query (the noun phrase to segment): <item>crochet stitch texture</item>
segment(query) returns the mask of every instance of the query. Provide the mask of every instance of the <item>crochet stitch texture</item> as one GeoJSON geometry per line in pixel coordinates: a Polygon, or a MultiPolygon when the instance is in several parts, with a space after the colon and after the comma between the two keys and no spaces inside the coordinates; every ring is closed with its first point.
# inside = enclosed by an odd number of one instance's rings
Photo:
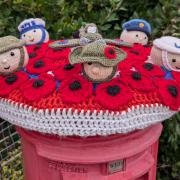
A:
{"type": "Polygon", "coordinates": [[[70,48],[54,50],[48,47],[49,42],[41,45],[28,46],[27,49],[30,56],[29,64],[22,72],[15,72],[16,78],[10,77],[7,81],[6,77],[0,76],[0,117],[18,126],[31,130],[39,131],[39,132],[64,136],[91,136],[100,135],[104,136],[119,133],[127,133],[138,129],[142,129],[155,123],[163,121],[179,111],[180,103],[180,89],[176,73],[173,80],[164,79],[164,72],[157,66],[146,62],[151,48],[136,44],[132,47],[121,47],[127,54],[127,58],[118,65],[116,76],[110,82],[96,83],[89,82],[86,78],[82,76],[82,69],[80,64],[74,65],[70,65],[69,58],[70,48]],[[4,93],[5,88],[8,88],[8,91],[4,93]]]}

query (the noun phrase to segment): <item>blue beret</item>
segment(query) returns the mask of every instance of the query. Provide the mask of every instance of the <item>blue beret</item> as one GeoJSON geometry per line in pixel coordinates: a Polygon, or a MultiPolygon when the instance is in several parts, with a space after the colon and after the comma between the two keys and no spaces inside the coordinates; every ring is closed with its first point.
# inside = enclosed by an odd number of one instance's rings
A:
{"type": "Polygon", "coordinates": [[[150,24],[146,21],[142,19],[132,19],[132,20],[125,22],[122,26],[123,30],[126,29],[128,31],[141,31],[145,33],[149,36],[151,35],[151,28],[150,24]]]}

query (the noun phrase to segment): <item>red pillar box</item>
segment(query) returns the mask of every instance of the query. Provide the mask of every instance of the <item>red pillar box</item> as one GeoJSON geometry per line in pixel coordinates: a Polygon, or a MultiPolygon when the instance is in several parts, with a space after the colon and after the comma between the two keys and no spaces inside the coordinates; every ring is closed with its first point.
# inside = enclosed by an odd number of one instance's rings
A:
{"type": "Polygon", "coordinates": [[[122,134],[109,136],[99,137],[101,136],[83,138],[79,137],[63,137],[46,135],[31,131],[20,128],[16,128],[21,136],[23,151],[25,180],[156,180],[156,170],[158,146],[158,142],[162,129],[162,124],[157,124],[147,128],[123,135],[122,134]]]}

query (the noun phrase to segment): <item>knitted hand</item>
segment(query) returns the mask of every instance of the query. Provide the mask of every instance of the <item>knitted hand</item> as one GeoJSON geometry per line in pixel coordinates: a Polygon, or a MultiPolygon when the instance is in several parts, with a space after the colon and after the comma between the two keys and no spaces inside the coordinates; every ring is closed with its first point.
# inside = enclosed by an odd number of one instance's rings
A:
{"type": "Polygon", "coordinates": [[[49,40],[49,35],[46,29],[45,28],[45,21],[41,20],[43,19],[35,18],[36,19],[31,18],[31,19],[24,20],[23,23],[22,21],[18,27],[18,29],[20,33],[20,38],[24,40],[26,42],[26,46],[27,45],[39,44],[50,41],[49,40]]]}
{"type": "Polygon", "coordinates": [[[20,70],[23,67],[27,65],[29,57],[28,56],[26,48],[22,45],[24,45],[24,41],[20,40],[15,37],[11,36],[8,36],[0,38],[0,74],[4,74],[4,75],[12,73],[12,72],[20,70]]]}

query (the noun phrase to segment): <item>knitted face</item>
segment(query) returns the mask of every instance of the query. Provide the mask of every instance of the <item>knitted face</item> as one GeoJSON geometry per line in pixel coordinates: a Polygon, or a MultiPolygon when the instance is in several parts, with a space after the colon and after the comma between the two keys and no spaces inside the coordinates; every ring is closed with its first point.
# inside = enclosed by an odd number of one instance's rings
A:
{"type": "Polygon", "coordinates": [[[28,54],[25,48],[24,47],[22,48],[16,48],[8,51],[1,54],[0,55],[0,74],[8,74],[15,71],[20,69],[22,67],[26,66],[28,62],[28,54]]]}
{"type": "Polygon", "coordinates": [[[96,33],[97,31],[97,27],[95,26],[89,26],[87,29],[87,33],[96,33]]]}
{"type": "Polygon", "coordinates": [[[102,82],[110,80],[114,76],[115,72],[114,67],[107,67],[102,65],[98,63],[94,63],[88,62],[90,63],[84,63],[83,66],[83,72],[86,78],[93,82],[102,82]]]}
{"type": "Polygon", "coordinates": [[[160,66],[164,66],[164,67],[169,69],[170,70],[180,72],[180,56],[179,54],[175,54],[170,52],[167,52],[164,56],[165,57],[162,57],[163,55],[162,50],[158,48],[155,46],[153,46],[151,52],[150,57],[152,58],[150,58],[152,62],[152,63],[156,64],[160,66]],[[169,67],[166,67],[167,65],[169,67]],[[164,58],[164,60],[162,59],[164,58]],[[166,63],[166,66],[165,65],[166,63]]]}
{"type": "Polygon", "coordinates": [[[168,57],[169,64],[172,69],[172,70],[180,72],[180,54],[175,54],[168,52],[167,55],[167,59],[168,57]]]}
{"type": "Polygon", "coordinates": [[[121,34],[120,39],[124,41],[125,42],[132,44],[134,43],[138,43],[144,45],[146,45],[148,42],[148,35],[147,37],[146,33],[139,31],[131,31],[123,30],[123,32],[121,34]]]}
{"type": "Polygon", "coordinates": [[[43,36],[43,30],[41,29],[33,29],[31,30],[30,30],[21,35],[21,39],[25,41],[26,43],[26,45],[31,45],[41,43],[45,42],[49,41],[49,36],[48,32],[44,29],[44,33],[45,33],[43,36]],[[45,40],[43,37],[45,34],[45,40]],[[42,39],[44,39],[44,41],[42,42],[42,39]]]}

